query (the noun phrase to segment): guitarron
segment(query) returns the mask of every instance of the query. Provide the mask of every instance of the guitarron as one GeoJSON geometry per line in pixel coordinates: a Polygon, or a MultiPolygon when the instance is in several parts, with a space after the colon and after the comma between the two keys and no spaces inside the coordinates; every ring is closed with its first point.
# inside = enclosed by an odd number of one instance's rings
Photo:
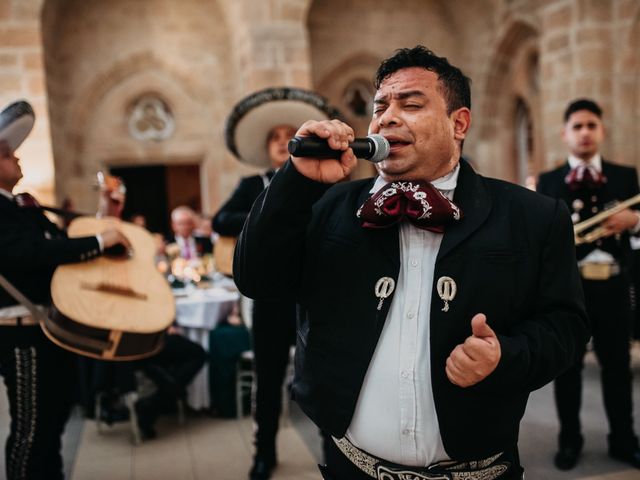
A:
{"type": "Polygon", "coordinates": [[[55,307],[53,314],[41,326],[50,340],[62,347],[83,355],[104,360],[132,360],[148,357],[158,352],[163,346],[165,332],[175,317],[175,303],[169,285],[154,265],[155,242],[150,233],[142,227],[110,217],[100,219],[86,216],[77,218],[70,224],[68,232],[70,237],[94,235],[109,228],[117,228],[127,237],[132,246],[130,254],[116,258],[105,255],[87,262],[60,266],[55,271],[51,285],[52,300],[55,307]]]}

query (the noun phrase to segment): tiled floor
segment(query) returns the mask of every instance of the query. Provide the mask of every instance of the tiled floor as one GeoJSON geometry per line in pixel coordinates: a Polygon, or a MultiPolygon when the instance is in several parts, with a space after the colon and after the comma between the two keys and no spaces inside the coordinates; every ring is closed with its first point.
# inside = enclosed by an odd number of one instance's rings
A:
{"type": "MultiPolygon", "coordinates": [[[[98,434],[94,424],[85,425],[73,470],[72,480],[131,480],[154,479],[197,480],[233,480],[246,478],[252,455],[251,434],[252,425],[248,418],[241,421],[212,419],[204,417],[189,417],[185,425],[179,425],[176,418],[166,418],[158,426],[158,438],[133,447],[129,441],[130,433],[126,424],[117,424],[103,434],[98,434]]],[[[292,480],[296,479],[321,480],[312,455],[294,428],[290,426],[282,429],[278,447],[283,459],[273,480],[292,480]]]]}
{"type": "MultiPolygon", "coordinates": [[[[117,424],[102,434],[98,434],[95,423],[81,420],[76,414],[69,424],[65,436],[65,464],[72,480],[246,480],[252,453],[251,435],[252,425],[248,417],[240,421],[215,419],[205,416],[188,417],[185,425],[179,425],[175,417],[164,417],[158,425],[159,437],[138,446],[132,446],[127,423],[117,424]]],[[[554,469],[551,460],[555,450],[557,427],[551,387],[546,387],[532,394],[522,426],[520,438],[521,457],[527,473],[527,480],[640,480],[640,471],[627,468],[625,464],[610,460],[606,454],[606,437],[607,427],[603,412],[599,384],[599,373],[593,357],[589,356],[585,376],[584,404],[582,416],[586,441],[584,453],[578,466],[570,472],[560,472],[554,469]]],[[[278,441],[280,464],[272,480],[321,480],[315,466],[320,452],[318,431],[296,408],[292,407],[292,422],[282,430],[278,441]]],[[[640,433],[640,344],[634,346],[634,392],[636,420],[636,431],[640,433]]],[[[8,427],[7,408],[4,392],[0,392],[0,437],[5,437],[8,427]]],[[[0,458],[0,479],[4,471],[3,459],[0,458]]]]}

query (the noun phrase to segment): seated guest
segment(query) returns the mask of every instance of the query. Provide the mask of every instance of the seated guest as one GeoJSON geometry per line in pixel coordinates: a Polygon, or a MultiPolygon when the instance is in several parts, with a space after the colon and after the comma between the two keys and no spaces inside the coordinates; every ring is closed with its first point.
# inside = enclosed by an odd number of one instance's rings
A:
{"type": "Polygon", "coordinates": [[[232,313],[209,334],[209,380],[212,410],[217,416],[228,418],[236,417],[236,373],[238,361],[242,353],[251,349],[250,333],[240,317],[239,305],[236,305],[232,313]]]}
{"type": "Polygon", "coordinates": [[[169,241],[175,242],[180,249],[180,257],[187,259],[191,259],[200,257],[206,254],[211,254],[213,250],[213,246],[211,241],[208,237],[196,236],[195,232],[197,224],[196,221],[197,217],[195,212],[190,208],[186,206],[179,206],[174,209],[171,214],[171,226],[175,237],[169,241]]]}
{"type": "Polygon", "coordinates": [[[186,388],[203,366],[206,360],[205,350],[198,344],[178,333],[176,329],[172,328],[166,338],[164,348],[156,355],[141,362],[141,369],[153,382],[158,389],[152,394],[137,401],[135,406],[140,430],[144,438],[153,438],[157,435],[154,426],[159,415],[175,408],[177,401],[186,397],[186,388]]]}

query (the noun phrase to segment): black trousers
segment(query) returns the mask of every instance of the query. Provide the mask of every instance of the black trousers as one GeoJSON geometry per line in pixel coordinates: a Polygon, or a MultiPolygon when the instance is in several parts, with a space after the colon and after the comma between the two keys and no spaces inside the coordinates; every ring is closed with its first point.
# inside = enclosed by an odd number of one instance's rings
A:
{"type": "Polygon", "coordinates": [[[0,370],[7,388],[11,416],[10,433],[5,447],[6,476],[7,480],[58,480],[64,478],[61,452],[61,436],[71,410],[75,379],[76,356],[58,347],[47,339],[37,325],[26,327],[0,327],[0,370]]]}
{"type": "MultiPolygon", "coordinates": [[[[318,465],[324,480],[372,480],[372,477],[361,470],[350,461],[339,449],[331,439],[325,445],[326,465],[318,465]]],[[[507,472],[500,477],[501,480],[519,480],[523,478],[523,470],[520,466],[516,448],[513,454],[508,456],[512,464],[509,472],[507,472]]]]}
{"type": "Polygon", "coordinates": [[[282,404],[282,388],[288,362],[290,349],[295,340],[295,334],[296,304],[291,302],[272,302],[256,300],[253,306],[253,322],[252,327],[256,382],[255,410],[254,417],[256,425],[255,440],[257,454],[262,456],[275,458],[275,444],[282,404]]]}
{"type": "MultiPolygon", "coordinates": [[[[610,428],[609,445],[614,448],[626,449],[636,444],[637,440],[633,432],[630,356],[630,337],[632,321],[629,298],[629,283],[625,276],[619,275],[605,281],[583,281],[587,311],[591,323],[593,339],[593,347],[601,369],[601,380],[604,405],[610,428]]],[[[582,396],[582,381],[583,359],[556,379],[554,392],[560,425],[559,445],[583,445],[579,415],[582,396]]]]}

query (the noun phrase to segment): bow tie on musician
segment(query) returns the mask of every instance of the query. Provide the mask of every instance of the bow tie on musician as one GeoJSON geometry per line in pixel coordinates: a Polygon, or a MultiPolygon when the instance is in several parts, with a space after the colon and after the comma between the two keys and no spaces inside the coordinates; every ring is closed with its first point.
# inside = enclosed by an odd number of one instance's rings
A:
{"type": "Polygon", "coordinates": [[[431,183],[422,181],[399,181],[388,183],[366,201],[356,213],[364,228],[384,228],[389,227],[405,219],[418,228],[436,233],[444,233],[446,225],[459,221],[462,217],[462,213],[458,207],[435,187],[431,183]]]}
{"type": "Polygon", "coordinates": [[[589,163],[583,162],[571,169],[565,178],[565,182],[571,191],[584,190],[596,190],[602,187],[607,182],[607,178],[593,165],[589,163]]]}

